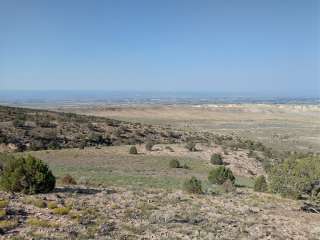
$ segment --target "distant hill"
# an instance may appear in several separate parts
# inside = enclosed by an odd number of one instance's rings
[[[138,123],[132,123],[110,119],[100,117],[88,116],[70,113],[63,113],[51,111],[0,106],[0,142],[2,149],[22,151],[27,150],[70,148],[90,146],[109,145],[138,144],[143,143],[150,140],[161,143],[174,143],[183,141],[187,138],[186,134],[157,126],[145,125]]]
[[[239,149],[247,149],[254,152],[260,152],[264,154],[256,155],[257,160],[264,162],[269,163],[271,158],[275,158],[275,152],[269,148],[265,147],[262,143],[235,136],[221,135],[203,131],[191,131],[179,130],[168,127],[116,120],[102,117],[82,115],[80,114],[21,108],[2,106],[0,104],[0,152],[39,150],[69,148],[81,148],[93,146],[106,146],[129,145],[141,144],[146,142],[161,143],[173,143],[200,142],[209,144],[214,143],[219,145],[226,149],[236,150]]]

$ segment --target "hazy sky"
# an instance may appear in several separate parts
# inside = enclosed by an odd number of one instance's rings
[[[0,89],[46,89],[157,90],[227,92],[274,92],[296,94],[317,94],[320,86],[320,49],[319,45],[320,21],[320,1],[314,0],[207,0],[126,0],[50,0],[29,1],[1,0],[0,5]]]

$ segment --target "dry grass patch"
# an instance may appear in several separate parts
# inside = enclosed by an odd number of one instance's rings
[[[52,210],[54,211],[51,211],[55,214],[60,215],[68,215],[71,209],[66,207],[59,207]]]
[[[0,200],[0,207],[1,209],[7,207],[9,203],[9,201],[7,200]]]
[[[4,230],[2,231],[7,231],[12,229],[16,227],[18,225],[18,221],[15,219],[11,219],[9,220],[0,220],[0,229]]]
[[[49,209],[54,209],[58,207],[57,203],[55,202],[49,202],[47,205]]]
[[[32,197],[28,197],[27,199],[26,197],[25,203],[28,204],[32,205],[39,208],[46,208],[47,206],[46,202],[44,200]]]
[[[0,209],[0,218],[3,217],[5,217],[7,213],[6,209]]]
[[[51,228],[55,228],[60,226],[61,225],[57,223],[52,221],[46,220],[35,218],[29,218],[26,223],[31,226],[36,227]]]

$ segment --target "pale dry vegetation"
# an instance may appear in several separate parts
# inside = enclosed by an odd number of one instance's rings
[[[158,115],[143,119],[144,124],[125,122],[107,119],[43,111],[2,108],[1,125],[6,127],[1,129],[2,151],[7,150],[10,145],[23,143],[26,147],[15,149],[21,152],[10,155],[0,155],[1,170],[0,183],[6,183],[0,187],[10,192],[0,192],[0,233],[4,239],[191,239],[320,239],[320,215],[317,210],[320,193],[320,188],[317,184],[320,169],[319,155],[312,153],[292,153],[281,151],[282,146],[272,149],[259,142],[235,135],[221,135],[210,132],[221,123],[222,117],[239,115],[239,125],[243,124],[245,118],[253,118],[252,128],[264,129],[262,122],[266,121],[268,132],[274,119],[266,120],[268,106],[261,106],[248,112],[238,106],[230,106],[225,116],[217,114],[221,107],[202,109],[185,106],[183,114],[178,108],[172,124],[180,130],[161,125],[152,126],[145,123]],[[50,188],[51,192],[28,196],[23,193],[34,193],[24,190],[26,176],[39,188],[46,185],[33,175],[33,170],[48,172],[47,165],[57,180],[55,189]],[[36,149],[31,148],[33,139],[39,140],[38,136],[55,127],[58,131],[59,147],[48,147],[54,138],[39,138],[46,144]],[[22,160],[27,159],[35,163],[42,163],[37,168],[27,163],[24,169],[15,164],[8,170],[8,159]],[[284,113],[296,118],[300,114],[290,109],[282,109],[277,106],[272,114],[277,122]],[[162,115],[163,108],[155,108],[163,118],[159,117],[157,124],[172,120],[173,115]],[[306,121],[306,135],[310,130],[319,131],[318,127],[313,127]],[[121,116],[115,116],[122,112],[116,108],[111,116],[123,119],[125,114]],[[7,171],[11,181],[4,181],[3,174]],[[182,116],[191,121],[180,126]],[[82,139],[75,138],[77,131],[81,132]],[[19,192],[11,188],[19,183]],[[107,137],[118,141],[106,142]],[[35,129],[39,130],[37,134],[30,135]],[[215,120],[206,117],[216,115]],[[256,138],[262,137],[258,130]],[[46,121],[46,116],[50,116],[51,121]],[[256,113],[261,115],[261,119],[257,119]],[[254,121],[261,122],[261,128]],[[139,141],[131,142],[131,137]],[[231,128],[242,129],[237,125]],[[27,149],[36,151],[22,152]],[[205,115],[196,115],[200,111]],[[206,120],[209,126],[203,126]],[[140,111],[139,107],[131,110]],[[31,184],[28,189],[35,189]],[[17,168],[19,175],[14,174]],[[193,117],[187,118],[191,112]],[[10,112],[9,116],[3,114]],[[220,128],[221,132],[227,130]],[[147,115],[139,115],[143,118]]]

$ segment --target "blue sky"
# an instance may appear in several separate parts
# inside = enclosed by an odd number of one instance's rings
[[[0,89],[44,89],[102,90],[179,91],[282,93],[294,95],[319,93],[320,83],[320,48],[319,44],[320,22],[320,3],[316,0],[210,0],[183,0],[127,0],[93,0],[89,1],[73,0],[50,0],[29,1],[1,0],[0,5]]]

